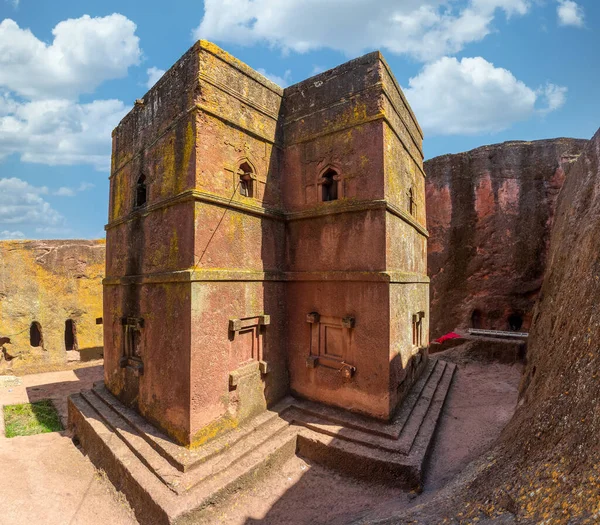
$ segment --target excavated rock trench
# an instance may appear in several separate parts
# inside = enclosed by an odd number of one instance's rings
[[[531,313],[542,283],[557,198],[569,169],[587,144],[586,140],[562,138],[529,142],[514,142],[485,146],[461,154],[440,156],[425,162],[428,241],[428,273],[430,277],[431,308],[430,335],[435,339],[452,330],[471,327],[501,330],[530,328]]]
[[[485,226],[469,240],[456,228],[473,228],[472,221],[453,222],[444,230],[444,222],[453,212],[432,213],[430,267],[435,266],[432,283],[432,335],[470,324],[473,309],[480,305],[489,328],[502,328],[508,314],[519,308],[530,333],[526,363],[505,364],[486,357],[480,350],[474,354],[468,343],[435,355],[458,364],[458,370],[443,412],[427,470],[424,491],[420,494],[404,492],[392,486],[356,481],[299,457],[293,457],[277,472],[238,493],[225,502],[206,509],[203,523],[245,524],[448,523],[600,523],[600,449],[597,436],[600,429],[600,310],[597,306],[600,287],[600,130],[590,142],[563,139],[533,143],[508,143],[505,147],[523,170],[524,159],[553,167],[551,176],[534,175],[532,181],[521,184],[494,182],[494,178],[518,180],[518,169],[501,157],[501,146],[481,148],[454,160],[449,155],[429,163],[443,175],[430,183],[429,195],[447,196],[455,207],[450,181],[463,166],[484,166],[481,176],[467,184],[474,197],[475,223]],[[542,258],[533,265],[521,265],[518,252],[528,237],[519,235],[524,220],[510,216],[512,208],[527,210],[532,201],[522,195],[531,186],[542,209],[535,211],[536,253]],[[491,230],[498,241],[507,240],[511,255],[488,271],[484,268],[494,253],[485,242],[479,250],[476,238]],[[461,248],[468,257],[462,281],[448,278],[459,270],[447,267],[460,262],[450,257],[451,243],[464,240]],[[519,282],[500,291],[497,284],[513,276]],[[495,301],[504,306],[495,308],[503,315],[488,315]],[[486,190],[490,197],[476,204]],[[473,279],[470,272],[489,279]],[[528,293],[514,294],[519,286]],[[450,245],[439,240],[449,235]],[[502,228],[513,231],[507,238]]]

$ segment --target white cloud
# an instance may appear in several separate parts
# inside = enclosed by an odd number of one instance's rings
[[[93,18],[88,15],[59,22],[52,31],[53,39],[49,44],[39,39],[28,29],[20,28],[11,18],[0,21],[0,161],[8,155],[17,154],[23,162],[62,165],[89,164],[100,170],[109,170],[111,132],[128,110],[120,100],[96,100],[84,103],[78,102],[78,95],[93,92],[103,81],[125,76],[129,67],[139,63],[142,54],[134,23],[121,14]]]
[[[139,63],[141,56],[139,38],[135,36],[136,24],[119,13],[101,18],[92,18],[87,15],[77,19],[68,19],[57,24],[52,31],[55,40],[49,45],[40,40],[28,29],[21,29],[14,20],[6,19],[0,22],[0,85],[29,99],[50,98],[72,98],[81,93],[90,93],[105,80],[124,77],[129,67]]]
[[[61,187],[52,194],[56,196],[70,197],[74,197],[76,194],[75,190],[72,189],[67,187]]]
[[[148,89],[152,88],[156,83],[164,74],[165,70],[153,67],[147,69],[148,79],[146,85]]]
[[[25,237],[24,233],[20,231],[12,231],[4,230],[0,232],[0,238],[12,240],[13,239],[24,239]]]
[[[566,97],[566,88],[549,84],[536,91],[514,77],[510,71],[495,66],[481,57],[465,58],[459,61],[455,58],[445,57],[425,66],[417,76],[410,79],[408,88],[404,91],[423,129],[429,136],[434,135],[472,134],[497,132],[508,128],[516,122],[527,119],[536,114],[544,114],[557,109],[564,104]]]
[[[86,182],[81,182],[77,190],[75,191],[81,192],[89,190],[95,188],[95,184]]]
[[[584,25],[584,20],[585,16],[583,8],[574,1],[570,0],[558,0],[557,12],[559,25],[581,27]]]
[[[20,155],[21,161],[54,165],[90,164],[99,170],[108,170],[110,166],[111,132],[127,112],[128,108],[120,100],[98,100],[85,104],[63,99],[41,100],[26,102],[18,102],[6,95],[0,98],[0,159],[13,153]]]
[[[36,187],[23,180],[14,178],[0,178],[0,194],[3,200],[0,210],[0,225],[24,225],[31,226],[44,225],[44,227],[64,227],[65,220],[63,216],[51,207],[51,205],[40,196],[48,193],[48,189],[44,187]]]
[[[68,197],[74,197],[77,193],[81,192],[86,191],[95,187],[93,183],[82,182],[77,188],[61,187],[54,191],[53,195],[57,196]]]
[[[257,71],[262,75],[273,82],[281,87],[286,87],[290,84],[291,78],[291,70],[286,70],[283,76],[279,76],[274,74],[269,73],[263,68],[257,68]]]
[[[381,0],[377,2],[370,0],[287,0],[283,2],[276,0],[206,0],[204,17],[193,33],[195,38],[204,38],[244,45],[263,43],[288,51],[305,52],[321,48],[331,48],[353,55],[367,49],[384,48],[398,54],[406,54],[425,61],[462,50],[467,44],[481,40],[493,30],[492,23],[499,9],[508,17],[526,14],[530,8],[531,0],[467,0],[459,10],[454,0]]]
[[[547,106],[539,111],[543,113],[548,113],[560,108],[565,104],[567,96],[568,87],[558,86],[551,83],[547,83],[546,86],[538,90],[538,95],[541,95],[546,100]]]

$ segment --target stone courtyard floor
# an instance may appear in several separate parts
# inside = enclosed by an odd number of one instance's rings
[[[208,509],[203,524],[252,525],[346,524],[359,521],[365,524],[430,500],[471,461],[486,451],[513,414],[516,402],[521,366],[468,360],[461,357],[460,349],[454,349],[446,356],[440,353],[436,357],[454,360],[459,366],[452,389],[446,402],[427,471],[424,492],[420,495],[406,493],[392,487],[353,480],[294,456],[276,473],[237,494],[229,501]],[[75,446],[65,432],[7,439],[3,435],[3,420],[0,424],[0,468],[3,484],[3,495],[0,499],[0,524],[107,524],[116,525],[137,523],[124,499]],[[46,398],[52,398],[66,424],[66,397],[71,393],[90,388],[92,383],[102,379],[101,365],[69,371],[30,375],[18,378],[20,385],[0,380],[0,405],[28,402]]]

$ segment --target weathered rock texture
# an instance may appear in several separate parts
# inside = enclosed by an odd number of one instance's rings
[[[199,445],[242,424],[291,391],[303,397],[388,420],[427,361],[423,357],[428,338],[428,300],[422,132],[389,68],[377,51],[283,90],[210,42],[199,41],[156,84],[114,130],[104,303],[105,321],[105,383],[112,393],[183,444]]]
[[[464,153],[438,157],[425,162],[427,221],[430,237],[428,245],[428,274],[431,278],[431,336],[435,338],[457,328],[474,327],[503,330],[516,329],[521,318],[521,329],[528,330],[531,319],[531,311],[541,287],[556,199],[565,179],[565,173],[586,145],[587,140],[561,139],[527,142],[511,142],[483,147]]]
[[[48,370],[63,367],[68,359],[101,354],[102,345],[102,326],[96,324],[96,319],[102,317],[102,279],[104,274],[105,240],[45,240],[41,241],[0,241],[0,337],[9,337],[12,344],[4,344],[5,351],[0,357],[0,374],[9,370],[17,373]],[[37,342],[35,333],[31,333],[31,327],[34,322],[41,333],[41,340]],[[71,322],[74,328],[74,337],[71,342],[65,332],[71,330]],[[69,352],[74,355],[68,356],[66,348],[73,348]]]
[[[547,523],[597,523],[600,518],[600,450],[598,443],[600,428],[600,312],[598,305],[600,293],[600,144],[600,129],[571,170],[559,197],[544,282],[535,308],[528,346],[528,361],[522,381],[520,406],[504,432],[501,447],[495,454],[495,467],[490,469],[473,484],[473,489],[497,508],[510,511],[530,523],[540,523],[545,519]]]

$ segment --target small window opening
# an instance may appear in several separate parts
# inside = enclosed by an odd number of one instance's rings
[[[102,325],[103,323],[103,318],[101,317],[98,318],[97,317],[95,321],[96,325]]]
[[[471,324],[472,328],[477,329],[481,329],[482,327],[482,315],[480,311],[475,309],[472,313],[471,318]]]
[[[412,316],[412,339],[413,345],[420,347],[423,346],[423,321],[426,313],[422,311]]]
[[[412,187],[408,189],[408,210],[411,215],[415,216],[417,211],[416,200],[415,202],[414,195],[414,191]]]
[[[41,326],[39,322],[35,321],[31,323],[30,330],[30,346],[35,347],[43,347],[43,340]]]
[[[240,166],[238,170],[240,193],[240,195],[247,197],[254,198],[254,180],[253,171],[250,165],[246,162]]]
[[[135,207],[140,207],[145,205],[147,201],[147,193],[146,178],[143,173],[138,179],[136,186],[135,201]]]
[[[144,320],[140,318],[130,317],[121,318],[124,331],[124,336],[123,340],[124,346],[124,356],[130,358],[137,358],[141,357],[140,341],[142,328],[144,327]]]
[[[67,351],[72,350],[77,350],[76,326],[74,321],[71,319],[67,319],[65,322],[64,338],[65,344],[65,348]]]
[[[333,201],[338,199],[338,181],[336,180],[337,172],[332,169],[328,169],[322,176],[322,198],[323,202]]]
[[[521,315],[514,313],[509,316],[508,321],[509,329],[512,331],[518,331],[522,328],[523,322]]]

